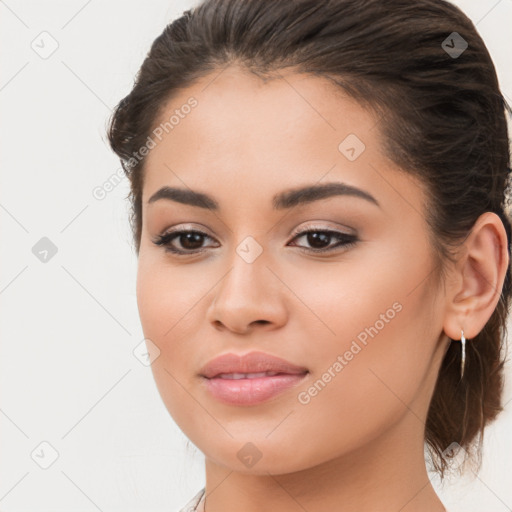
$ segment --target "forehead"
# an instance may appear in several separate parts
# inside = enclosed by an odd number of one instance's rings
[[[270,201],[277,191],[315,182],[337,180],[362,188],[375,190],[385,183],[377,173],[394,168],[393,164],[382,153],[379,131],[375,115],[365,109],[327,79],[304,74],[285,73],[279,78],[265,81],[237,68],[228,68],[210,74],[174,95],[162,109],[154,127],[160,130],[160,138],[153,137],[155,143],[146,160],[143,199],[145,207],[150,196],[164,185],[210,192],[222,201],[247,201],[248,197]],[[350,145],[358,153],[355,158],[348,158],[346,152]]]
[[[166,103],[154,125],[154,131],[159,129],[160,140],[153,135],[156,146],[151,149],[146,160],[148,174],[166,164],[176,170],[193,167],[197,173],[202,169],[211,173],[213,167],[218,166],[225,169],[231,165],[237,166],[239,172],[257,170],[260,174],[269,169],[274,176],[284,171],[280,166],[285,160],[299,172],[303,164],[326,170],[341,156],[338,146],[349,134],[354,134],[365,144],[365,152],[378,151],[376,123],[375,118],[326,79],[303,74],[283,73],[281,78],[265,81],[240,69],[231,67],[210,74],[189,87],[178,92]],[[332,163],[325,169],[325,162]]]
[[[283,72],[278,78],[263,80],[234,66],[223,70],[209,74],[185,89],[178,92],[163,106],[155,125],[165,128],[166,121],[173,117],[172,128],[161,135],[165,138],[170,135],[168,143],[178,150],[185,141],[188,147],[201,142],[201,147],[212,150],[220,144],[227,145],[235,142],[245,150],[257,143],[266,144],[271,148],[282,145],[284,139],[303,143],[316,134],[326,138],[326,145],[332,146],[331,141],[342,138],[349,133],[354,132],[370,144],[375,134],[368,133],[377,125],[375,117],[327,79],[306,74],[288,73]],[[192,108],[188,107],[192,97],[196,105]],[[304,150],[311,145],[303,145]]]

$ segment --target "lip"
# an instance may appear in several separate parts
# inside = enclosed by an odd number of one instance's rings
[[[292,363],[281,358],[262,352],[254,352],[238,355],[234,353],[227,353],[210,360],[200,371],[200,375],[209,379],[216,377],[220,374],[233,373],[256,373],[268,371],[293,375],[302,374],[309,370],[304,367],[295,365]]]
[[[267,401],[286,390],[299,384],[309,372],[307,368],[295,365],[283,359],[261,352],[252,352],[244,355],[239,355],[232,353],[222,355],[208,362],[201,370],[201,376],[209,393],[216,399],[226,404],[239,406],[244,405],[256,405]],[[220,374],[243,373],[260,373],[262,372],[277,372],[276,375],[251,378],[234,379],[224,378]]]

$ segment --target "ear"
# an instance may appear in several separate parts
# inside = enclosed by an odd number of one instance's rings
[[[509,262],[507,239],[505,228],[500,218],[495,213],[486,212],[478,218],[469,235],[463,243],[447,289],[447,307],[443,327],[444,331],[449,338],[457,340],[461,338],[461,329],[467,339],[475,338],[484,327],[495,309],[500,297]]]

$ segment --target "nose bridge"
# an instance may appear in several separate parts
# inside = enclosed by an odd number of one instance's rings
[[[227,273],[221,280],[216,290],[209,312],[209,319],[217,323],[220,322],[229,328],[240,332],[246,329],[252,322],[279,323],[283,321],[285,310],[283,302],[279,293],[279,282],[267,266],[271,263],[268,257],[268,253],[253,237],[247,236],[234,249],[230,257],[226,259]]]
[[[228,262],[230,270],[221,284],[218,295],[221,294],[227,298],[231,295],[233,299],[238,300],[240,304],[249,302],[253,300],[258,300],[258,296],[268,294],[265,290],[269,285],[269,279],[271,272],[267,269],[268,259],[262,245],[253,238],[249,236],[244,238],[235,248]]]

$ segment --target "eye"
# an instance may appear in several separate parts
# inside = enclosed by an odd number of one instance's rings
[[[196,253],[203,252],[205,248],[201,246],[205,238],[211,238],[206,233],[196,230],[176,230],[160,235],[153,239],[153,243],[158,246],[163,246],[167,252],[170,252],[179,255],[195,254]],[[177,238],[182,248],[182,249],[176,247],[171,243]]]
[[[316,228],[310,228],[296,233],[294,240],[305,237],[308,244],[309,244],[314,248],[312,249],[302,246],[298,246],[307,252],[316,253],[333,251],[340,247],[352,247],[358,240],[356,235],[344,233],[332,230],[327,230]],[[339,240],[335,245],[331,245],[333,238]]]
[[[203,246],[205,239],[213,239],[204,232],[196,230],[176,230],[159,235],[152,240],[155,245],[164,247],[166,252],[170,252],[177,255],[190,255],[200,253],[205,251],[206,247]],[[306,247],[299,245],[300,249],[312,253],[317,253],[333,251],[339,247],[352,247],[358,240],[356,235],[318,228],[311,228],[296,233],[293,240],[296,240],[306,236],[307,243],[311,245],[311,248]],[[177,247],[172,243],[177,240],[182,248]],[[336,244],[331,246],[333,238],[337,240]]]

